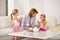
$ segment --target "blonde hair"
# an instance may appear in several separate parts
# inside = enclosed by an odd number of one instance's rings
[[[18,13],[18,9],[13,9],[11,15],[11,20],[13,20],[12,14],[13,15],[14,15]],[[14,11],[15,11],[15,12],[14,13]]]

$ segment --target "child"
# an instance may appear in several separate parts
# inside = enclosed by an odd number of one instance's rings
[[[12,27],[13,31],[13,32],[17,32],[20,31],[20,23],[22,20],[22,18],[18,18],[18,9],[14,9],[12,12],[10,19],[10,22],[13,22],[13,29]],[[18,40],[18,37],[16,36],[15,35],[14,40]]]
[[[46,15],[45,14],[41,14],[40,19],[41,19],[40,23],[40,27],[39,30],[45,31],[49,29],[46,27],[47,22],[46,19]]]

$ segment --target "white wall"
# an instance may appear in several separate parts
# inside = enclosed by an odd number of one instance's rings
[[[8,2],[12,4],[9,5],[9,9],[10,11],[14,8],[12,7],[19,9],[19,14],[24,15],[28,14],[29,10],[32,8],[36,8],[38,10],[39,14],[37,15],[38,19],[36,20],[39,20],[39,17],[41,13],[44,13],[48,16],[46,17],[51,16],[55,16],[57,19],[57,24],[60,24],[60,17],[59,19],[60,15],[60,0],[37,0],[39,1],[35,0],[25,0],[27,1],[23,0],[13,0],[15,1],[11,0]],[[10,15],[10,12],[9,13]]]
[[[57,24],[60,24],[60,0],[44,0],[44,13],[48,16],[46,17],[51,16],[53,16],[57,18]]]
[[[29,0],[24,1],[26,0],[8,0],[8,15],[9,17],[11,13],[14,8],[18,9],[19,11],[19,15],[24,15],[28,14],[29,8]]]
[[[24,1],[26,0],[14,0],[14,8],[15,8],[19,9],[19,13],[22,15],[26,15],[28,13],[29,7],[29,0]]]
[[[6,16],[6,0],[0,0],[0,16]]]
[[[51,15],[52,16],[57,18],[57,24],[60,24],[60,0],[37,0],[39,1],[35,0],[30,0],[30,8],[36,8],[39,12],[40,13],[36,16],[38,17],[37,21],[38,20],[40,15],[39,14],[43,13],[45,13],[47,16],[48,19]]]
[[[8,15],[9,17],[11,13],[14,8],[14,0],[8,0]]]
[[[37,17],[36,21],[40,19],[41,18],[39,18],[41,13],[44,13],[44,9],[43,11],[44,5],[44,0],[30,0],[30,8],[36,8],[38,10],[39,14],[37,14],[38,19]]]

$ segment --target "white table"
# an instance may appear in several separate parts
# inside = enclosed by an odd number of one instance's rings
[[[59,32],[53,32],[49,31],[43,32],[44,31],[38,32],[31,32],[25,31],[21,31],[19,32],[11,33],[7,34],[13,36],[23,37],[34,38],[42,39],[46,40],[48,38],[52,38],[52,37],[60,34],[60,30]]]

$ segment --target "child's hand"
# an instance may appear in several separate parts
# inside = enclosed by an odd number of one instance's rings
[[[27,27],[27,24],[24,24],[23,27]]]
[[[40,27],[40,23],[38,21],[36,24],[37,27]]]

